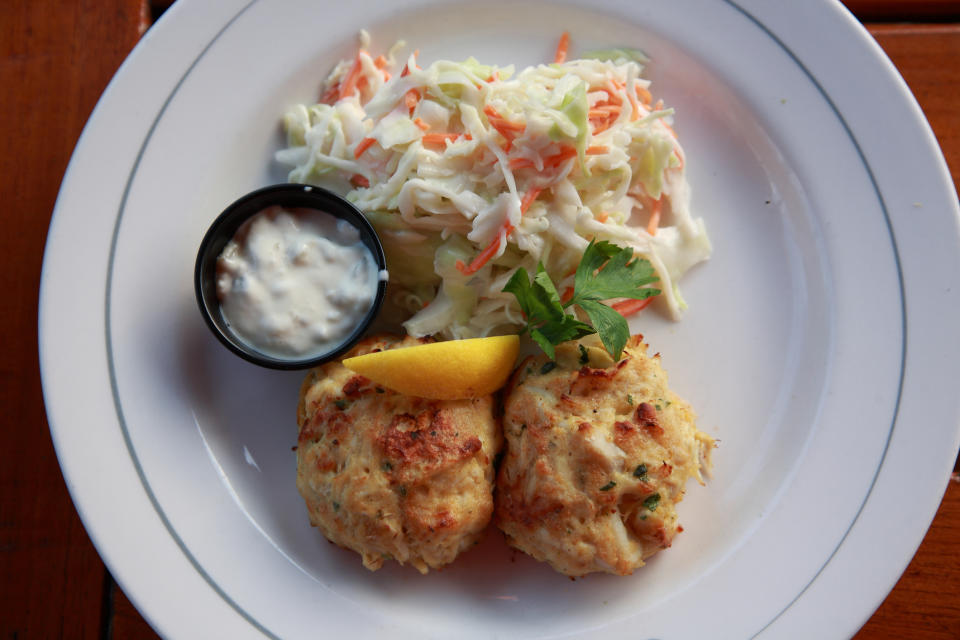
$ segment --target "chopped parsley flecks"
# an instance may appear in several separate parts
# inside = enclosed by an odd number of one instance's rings
[[[627,401],[631,406],[635,404],[634,398],[633,398],[632,394],[628,394],[627,397]]]
[[[336,407],[340,410],[345,410],[347,406],[347,401],[344,399],[337,399],[334,403]]]
[[[648,470],[646,464],[639,464],[633,472],[633,476],[637,478],[642,479],[646,478]]]
[[[643,503],[646,508],[651,511],[655,511],[660,501],[661,497],[659,493],[654,493],[646,498]]]
[[[616,486],[616,482],[612,480],[605,485],[600,488],[600,491],[608,491],[612,489]]]
[[[543,375],[548,373],[554,369],[558,365],[553,361],[547,361],[540,369],[540,374]]]
[[[582,367],[589,363],[589,355],[585,347],[581,344],[578,345],[580,355],[579,358],[579,363]]]

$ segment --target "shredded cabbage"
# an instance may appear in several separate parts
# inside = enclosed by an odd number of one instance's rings
[[[414,53],[397,70],[396,46],[385,56],[371,57],[365,32],[356,59],[339,62],[326,80],[324,97],[314,105],[293,105],[283,117],[288,146],[275,155],[294,182],[322,185],[344,194],[365,213],[378,232],[386,250],[393,299],[411,315],[403,327],[413,336],[436,334],[449,338],[470,338],[513,330],[525,323],[512,295],[501,291],[518,266],[534,273],[541,261],[561,292],[572,286],[575,269],[591,237],[630,247],[651,261],[660,278],[664,307],[677,320],[685,306],[676,282],[692,266],[710,257],[711,246],[702,220],[691,217],[683,151],[670,124],[674,112],[651,98],[648,81],[640,76],[646,59],[641,52],[623,49],[588,54],[588,58],[525,68],[487,66],[471,58],[463,62],[440,60],[420,69]]]

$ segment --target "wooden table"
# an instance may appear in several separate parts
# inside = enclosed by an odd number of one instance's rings
[[[0,160],[0,191],[5,232],[0,233],[0,290],[6,291],[0,335],[4,335],[0,393],[4,421],[0,445],[0,638],[146,638],[156,636],[116,587],[87,536],[69,498],[53,450],[43,408],[37,358],[37,303],[41,261],[47,227],[63,173],[82,127],[111,76],[165,4],[136,0],[83,0],[65,3],[48,0],[4,0],[0,5],[0,126],[5,150]],[[960,185],[960,107],[956,98],[960,80],[960,2],[949,0],[849,0],[851,10],[867,22],[867,26],[904,75],[926,113],[943,148],[955,182]],[[902,579],[856,638],[913,638],[955,640],[960,637],[960,485],[955,474],[927,536]]]

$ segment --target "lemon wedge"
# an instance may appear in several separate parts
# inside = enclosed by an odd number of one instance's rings
[[[478,397],[492,393],[505,384],[515,364],[519,347],[518,335],[509,335],[431,343],[376,352],[344,359],[341,363],[351,370],[385,387],[404,394],[433,399],[460,399]]]

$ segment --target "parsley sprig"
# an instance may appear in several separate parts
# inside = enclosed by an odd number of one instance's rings
[[[614,298],[643,299],[660,294],[660,290],[647,286],[658,280],[655,270],[646,258],[634,258],[633,249],[620,247],[607,241],[591,241],[583,255],[574,277],[574,293],[568,301],[562,302],[554,284],[541,262],[532,280],[524,268],[519,268],[503,288],[504,292],[513,293],[527,319],[525,330],[551,359],[555,359],[555,346],[566,341],[597,333],[607,351],[618,361],[630,334],[626,318],[602,301]],[[590,320],[590,324],[583,322],[566,310],[575,306],[581,308]]]

